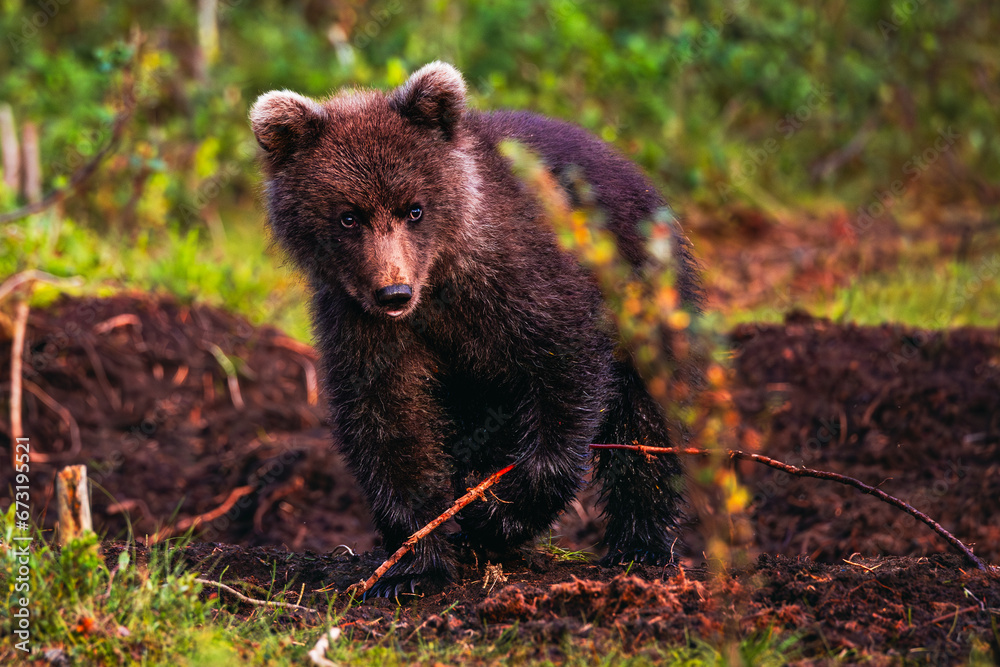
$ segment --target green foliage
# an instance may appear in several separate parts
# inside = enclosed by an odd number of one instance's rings
[[[0,583],[7,591],[7,601],[0,609],[0,661],[7,663],[24,659],[11,642],[19,596],[30,596],[30,645],[36,657],[51,650],[50,661],[67,660],[70,664],[231,665],[287,665],[308,663],[306,653],[326,629],[339,623],[331,608],[315,622],[291,624],[284,610],[264,609],[248,618],[227,611],[231,605],[221,598],[207,601],[203,585],[184,565],[177,544],[152,551],[146,564],[135,563],[129,550],[121,552],[113,569],[106,567],[93,533],[58,549],[49,547],[38,530],[29,531],[32,539],[24,555],[14,536],[26,536],[16,525],[13,507],[0,517]],[[397,665],[469,662],[475,664],[549,664],[533,643],[521,641],[515,625],[496,640],[473,645],[463,641],[440,641],[433,632],[426,640],[417,632],[398,633],[392,625],[379,639],[355,639],[349,630],[327,650],[327,658],[344,665]],[[628,650],[612,641],[601,647],[568,641],[561,646],[563,665],[606,665],[723,665],[729,655],[740,656],[754,664],[780,664],[794,653],[794,639],[769,635],[752,637],[722,648],[695,640],[690,647],[647,646],[637,651]],[[21,567],[28,569],[27,590],[15,590]],[[272,581],[271,591],[282,587]]]
[[[1000,265],[996,254],[977,264],[952,263],[946,266],[944,274],[927,271],[906,271],[893,276],[882,276],[861,278],[847,288],[839,290],[824,312],[820,308],[817,313],[838,320],[848,320],[859,324],[876,325],[888,321],[929,329],[944,329],[957,326],[991,326],[1000,320]]]
[[[13,541],[13,537],[25,533],[15,529],[14,506],[0,518],[0,580],[8,592],[7,602],[0,611],[0,626],[4,635],[11,639],[15,621],[11,614],[22,606],[14,601],[24,596],[30,613],[30,647],[58,647],[72,663],[110,664],[139,659],[153,663],[165,660],[166,656],[192,653],[214,634],[201,628],[208,623],[210,606],[199,598],[201,587],[195,580],[195,575],[184,571],[167,557],[159,554],[145,569],[131,564],[128,551],[122,553],[114,572],[108,570],[100,556],[97,536],[92,533],[73,541],[57,550],[47,545],[42,535],[34,530],[31,543]],[[6,662],[19,654],[11,641],[5,641],[0,653]],[[17,588],[24,568],[29,572],[27,589]]]
[[[0,227],[0,277],[35,268],[62,277],[78,276],[84,279],[82,287],[70,289],[39,285],[35,293],[35,305],[41,305],[55,298],[61,290],[81,294],[107,295],[122,285],[147,291],[170,293],[184,300],[213,304],[244,314],[255,324],[270,323],[303,340],[310,338],[305,292],[298,278],[267,251],[267,242],[256,225],[237,220],[217,227],[222,237],[207,243],[198,229],[182,230],[175,228],[142,231],[131,241],[115,230],[100,234],[70,220],[43,213],[13,226]]]
[[[1000,319],[1000,257],[994,254],[972,263],[950,262],[940,270],[930,268],[905,270],[886,275],[879,274],[859,277],[848,287],[838,289],[832,299],[800,302],[796,305],[816,316],[865,325],[877,325],[888,321],[924,329],[945,329],[958,326],[994,326]],[[725,320],[722,329],[743,322],[779,322],[784,313],[769,306],[737,313]]]
[[[100,4],[17,0],[0,4],[0,30],[7,38],[0,55],[0,102],[10,103],[18,126],[30,120],[38,124],[45,191],[59,188],[109,142],[125,90],[134,92],[134,111],[116,149],[56,218],[14,223],[3,231],[5,242],[25,244],[0,250],[0,274],[30,266],[87,276],[91,288],[154,287],[219,303],[308,336],[302,307],[288,309],[302,291],[273,266],[260,235],[254,141],[246,120],[247,108],[262,91],[284,87],[318,97],[348,84],[388,88],[431,59],[451,60],[465,73],[473,107],[523,108],[575,121],[617,145],[652,174],[681,209],[694,201],[717,207],[742,202],[773,209],[831,200],[870,210],[898,182],[893,208],[988,191],[1000,174],[999,46],[988,28],[1000,19],[1000,5],[980,0],[957,5],[924,2],[795,4],[785,0],[714,0],[685,4],[504,0],[488,3],[384,0],[297,4],[222,0],[214,20],[200,22],[190,3],[172,0],[154,5],[127,0]],[[0,211],[19,205],[19,194],[0,186]],[[947,127],[958,138],[942,154],[933,147]],[[926,175],[944,167],[954,181]]]
[[[984,0],[958,4],[861,2],[803,5],[783,0],[714,0],[689,4],[506,0],[466,4],[381,0],[330,5],[220,2],[216,22],[200,26],[188,3],[111,2],[100,9],[54,0],[48,3],[8,2],[0,10],[0,28],[9,43],[0,56],[0,99],[11,103],[18,119],[40,122],[46,185],[54,188],[106,142],[122,89],[135,79],[137,109],[119,152],[85,194],[82,219],[88,226],[128,228],[201,225],[220,205],[252,206],[254,144],[246,123],[246,110],[257,94],[272,88],[289,88],[318,97],[347,84],[391,87],[424,62],[440,58],[455,62],[466,74],[474,103],[484,108],[526,108],[572,120],[615,142],[657,176],[673,196],[719,204],[737,200],[791,203],[813,192],[864,205],[902,173],[908,160],[932,146],[939,131],[950,126],[961,136],[948,169],[965,182],[986,183],[1000,171],[996,66],[1000,50],[989,29],[1000,20],[1000,6]],[[199,36],[201,28],[218,29],[218,55]]]

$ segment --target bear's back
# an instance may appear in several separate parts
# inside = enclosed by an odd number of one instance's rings
[[[493,148],[505,139],[512,139],[522,143],[538,153],[555,177],[565,188],[574,206],[581,203],[570,179],[574,178],[573,169],[591,187],[594,200],[606,217],[607,228],[615,235],[621,253],[633,267],[641,267],[647,260],[646,239],[638,224],[652,219],[665,202],[655,187],[636,165],[618,152],[614,147],[581,128],[570,123],[522,111],[469,112],[465,115],[467,127]],[[679,237],[675,246],[675,258],[678,263],[678,286],[683,302],[699,311],[703,300],[687,238]]]

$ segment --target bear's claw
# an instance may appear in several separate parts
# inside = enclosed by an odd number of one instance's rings
[[[418,577],[406,576],[398,577],[384,577],[374,584],[364,595],[362,600],[366,601],[368,597],[395,599],[402,602],[400,596],[409,597],[414,597],[418,595],[417,590],[421,583]]]
[[[674,558],[671,553],[657,550],[642,548],[632,548],[630,549],[611,549],[605,557],[601,559],[600,564],[605,567],[610,567],[624,564],[635,563],[656,566],[663,566],[668,565],[674,562]]]
[[[445,572],[434,570],[421,573],[404,572],[396,574],[392,568],[363,595],[363,601],[369,597],[394,599],[401,603],[426,594],[437,592],[442,589],[450,578]]]

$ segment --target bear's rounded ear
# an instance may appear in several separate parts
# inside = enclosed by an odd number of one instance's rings
[[[449,140],[452,136],[455,128],[465,109],[466,101],[466,87],[462,76],[457,69],[446,63],[436,61],[426,65],[413,74],[404,84],[391,93],[388,99],[391,108],[415,124],[440,129]]]
[[[287,90],[269,92],[260,96],[251,108],[249,114],[251,126],[259,145],[272,157],[279,157],[290,152],[301,138],[319,129],[325,117],[325,112],[322,106],[309,98]]]

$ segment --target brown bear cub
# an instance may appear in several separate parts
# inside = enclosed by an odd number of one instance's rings
[[[585,179],[624,255],[639,270],[647,259],[639,225],[664,204],[649,181],[613,148],[573,125],[525,113],[482,113],[466,109],[464,80],[455,68],[435,61],[416,72],[404,85],[389,93],[348,90],[318,102],[285,90],[262,94],[249,113],[262,155],[271,230],[307,277],[313,294],[312,312],[337,442],[368,499],[386,548],[390,550],[443,511],[470,486],[509,463],[517,464],[486,496],[459,513],[460,542],[501,553],[545,531],[576,494],[589,464],[589,443],[638,443],[668,447],[671,442],[663,415],[629,362],[620,361],[595,279],[558,245],[539,204],[498,151],[498,142],[513,138],[534,150],[557,177],[573,169]],[[607,519],[605,563],[669,561],[679,516],[681,467],[673,456],[648,461],[633,452],[606,449],[593,462]],[[381,579],[373,593],[391,595],[454,575],[454,540],[433,532]],[[681,297],[695,311],[701,299],[688,244],[679,234],[674,243]]]

